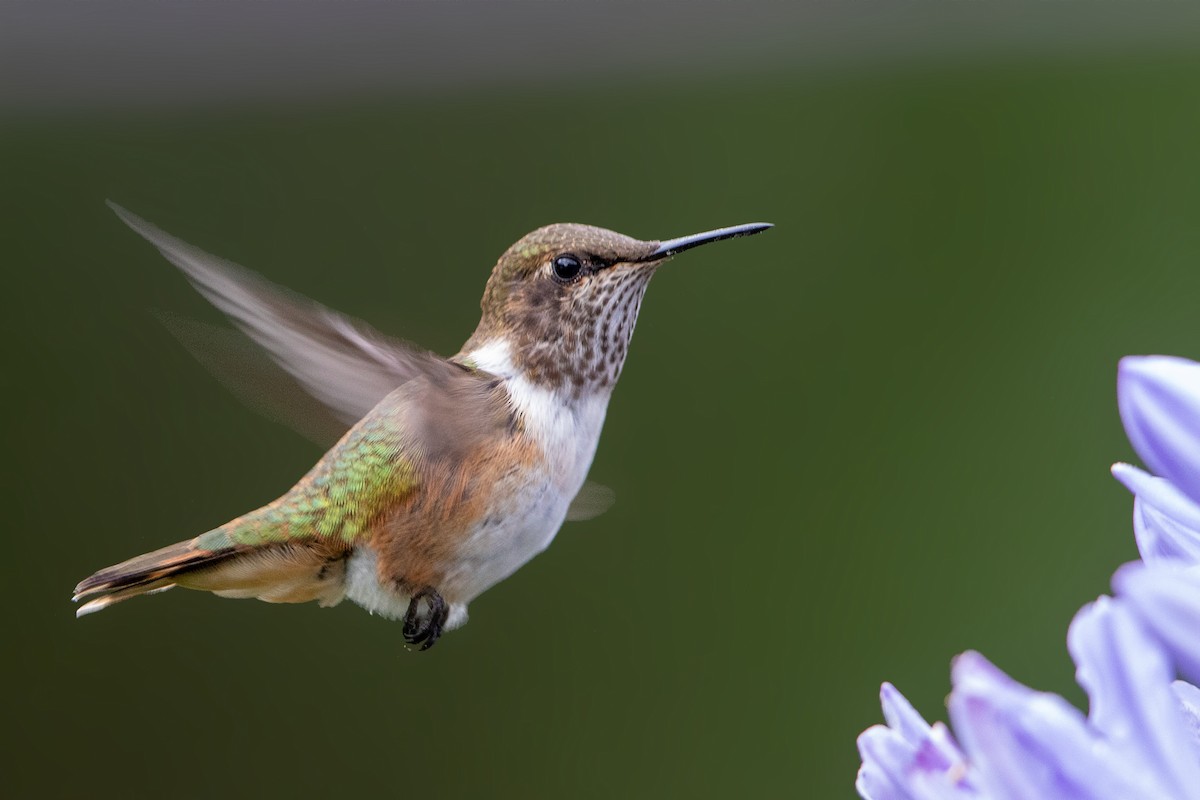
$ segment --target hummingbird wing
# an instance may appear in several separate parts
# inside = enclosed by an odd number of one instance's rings
[[[211,255],[169,234],[111,201],[106,202],[118,217],[157,248],[167,260],[179,268],[201,294],[229,317],[242,334],[165,314],[162,321],[188,351],[252,407],[281,420],[321,446],[328,447],[394,389],[417,376],[438,372],[450,362],[400,339],[383,335],[367,325],[271,282],[230,261]],[[588,480],[571,504],[567,519],[573,521],[590,519],[606,511],[616,499],[612,489]]]
[[[266,417],[289,427],[326,451],[337,442],[349,427],[349,423],[334,410],[317,399],[298,381],[247,336],[232,328],[207,323],[160,311],[155,314],[166,328],[191,355],[246,405]]]
[[[567,510],[566,521],[574,522],[592,519],[604,513],[614,504],[616,496],[614,490],[609,487],[587,479],[583,484],[578,492],[571,502]]]
[[[199,292],[227,316],[247,336],[263,348],[286,373],[329,410],[345,429],[361,418],[394,388],[446,360],[403,341],[382,335],[365,323],[348,317],[268,281],[238,265],[205,252],[161,230],[109,200],[108,205],[127,224],[157,248],[173,264],[180,269]]]

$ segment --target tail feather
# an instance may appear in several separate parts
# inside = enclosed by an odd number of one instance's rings
[[[136,596],[165,591],[176,586],[212,592],[222,597],[253,598],[275,603],[298,603],[316,600],[323,606],[334,605],[342,599],[344,591],[345,561],[348,552],[343,544],[331,543],[321,545],[280,542],[255,546],[239,545],[213,550],[202,547],[199,543],[211,541],[213,537],[207,535],[178,543],[101,570],[80,583],[75,590],[74,601],[87,601],[77,609],[76,616],[81,617]]]
[[[96,612],[113,604],[140,595],[164,591],[176,585],[178,576],[213,565],[235,554],[234,550],[215,551],[198,548],[194,539],[175,544],[103,569],[82,581],[76,586],[73,601],[87,600],[76,612],[77,617]]]
[[[136,596],[153,594],[163,592],[175,587],[175,584],[164,581],[158,583],[131,587],[114,591],[91,600],[78,608],[76,612],[77,618],[102,610],[111,605]]]

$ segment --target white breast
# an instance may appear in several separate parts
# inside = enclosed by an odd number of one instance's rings
[[[506,342],[496,340],[468,354],[468,358],[481,369],[503,378],[512,404],[522,417],[526,431],[542,448],[555,485],[568,495],[568,501],[577,493],[585,479],[597,446],[611,392],[607,390],[593,391],[576,397],[570,390],[556,390],[534,384],[515,372]]]
[[[514,371],[506,342],[495,341],[468,354],[479,368],[503,378],[514,409],[521,415],[526,433],[538,444],[544,456],[542,465],[512,474],[496,493],[508,499],[470,535],[464,548],[461,579],[471,587],[467,594],[472,598],[504,578],[548,546],[563,523],[569,505],[584,482],[594,456],[605,417],[610,391],[587,393],[580,397],[533,384]]]

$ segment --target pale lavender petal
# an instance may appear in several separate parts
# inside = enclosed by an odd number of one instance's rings
[[[1179,702],[1169,687],[1174,674],[1170,660],[1150,633],[1143,629],[1133,610],[1122,602],[1104,597],[1085,607],[1076,616],[1068,631],[1068,646],[1077,666],[1077,681],[1087,691],[1090,701],[1089,722],[1104,738],[1104,749],[1118,755],[1132,766],[1145,785],[1143,791],[1150,796],[1200,800],[1200,762],[1196,758]]]
[[[1200,679],[1200,566],[1178,567],[1161,564],[1152,567],[1139,562],[1122,566],[1113,577],[1113,587],[1123,600],[1127,601],[1145,626],[1162,642],[1173,658],[1176,666],[1183,675],[1194,681]]]
[[[1129,464],[1117,463],[1112,466],[1112,474],[1136,496],[1133,519],[1136,539],[1140,554],[1145,561],[1176,560],[1200,564],[1200,507],[1166,479],[1153,476]]]
[[[1094,800],[1124,800],[1148,796],[1136,782],[1131,764],[1104,751],[1081,713],[1059,696],[1034,691],[1012,680],[978,653],[968,652],[956,658],[952,671],[954,687],[949,700],[950,713],[957,736],[970,761],[983,796],[997,800],[1083,799]]]
[[[1200,689],[1193,685],[1184,681],[1178,680],[1171,685],[1182,708],[1184,716],[1191,734],[1190,742],[1198,761],[1200,761]]]
[[[911,787],[914,800],[990,800],[972,786],[966,778],[956,778],[954,773],[919,773],[912,776]]]
[[[928,740],[914,748],[895,731],[885,726],[876,725],[863,732],[858,739],[858,746],[862,761],[855,784],[856,789],[864,800],[976,800],[982,797],[969,783],[966,762],[959,762],[945,769],[939,746]],[[949,739],[949,731],[939,723],[931,727],[931,733],[940,738]]]
[[[926,757],[930,761],[929,768],[947,769],[952,765],[963,761],[964,757],[961,751],[949,736],[949,732],[941,725],[930,726],[899,691],[890,683],[885,682],[881,688],[880,696],[883,713],[889,727],[901,735],[903,739],[915,748],[928,745],[929,752]]]
[[[864,763],[858,769],[858,777],[853,786],[864,800],[973,800],[980,796],[971,786],[966,765],[963,761],[947,769],[936,746],[927,740],[916,747],[911,746],[896,731],[877,723],[858,736],[858,751]],[[944,738],[949,738],[949,732],[943,724],[939,723],[930,729]]]
[[[1195,502],[1200,502],[1200,364],[1184,359],[1166,356],[1131,356],[1121,359],[1118,372],[1118,401],[1121,418],[1128,436],[1135,450],[1153,472],[1171,481]]]
[[[887,727],[898,733],[907,742],[915,746],[929,734],[930,726],[900,692],[890,682],[883,682],[880,692],[880,701]]]
[[[855,784],[856,789],[864,800],[911,800],[912,796],[907,791],[909,766],[914,756],[914,749],[887,726],[875,725],[860,734],[857,743],[862,761]]]
[[[862,761],[855,788],[865,800],[965,800],[978,797],[969,783],[965,758],[946,727],[940,723],[930,726],[894,686],[886,682],[881,689],[881,702],[888,725],[876,725],[863,732],[857,741]]]

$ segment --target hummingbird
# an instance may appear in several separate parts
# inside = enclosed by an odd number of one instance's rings
[[[571,223],[550,224],[522,237],[499,257],[485,285],[478,326],[459,352],[447,359],[390,337],[187,244],[111,202],[114,212],[185,274],[191,283],[323,406],[350,427],[306,475],[278,499],[203,534],[100,570],[75,587],[79,617],[132,597],[180,587],[276,603],[316,602],[327,608],[347,598],[372,613],[403,622],[402,635],[406,643],[423,651],[467,620],[469,602],[549,547],[585,482],[649,281],[668,258],[700,245],[755,234],[772,227],[769,223],[749,223],[661,241],[643,241],[598,227]]]

